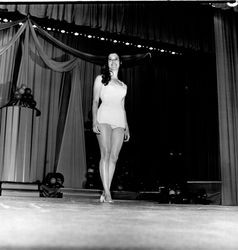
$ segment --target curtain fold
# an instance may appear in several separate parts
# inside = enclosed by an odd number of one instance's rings
[[[76,67],[72,73],[72,86],[68,109],[62,141],[62,146],[60,147],[60,151],[58,160],[57,171],[64,173],[65,179],[66,179],[65,186],[76,187],[82,187],[86,179],[86,154],[84,142],[85,142],[84,135],[84,123],[82,117],[82,96],[79,75],[79,67]]]
[[[18,38],[19,40],[19,38],[24,31],[27,25],[26,26],[26,22],[17,32],[11,39],[8,43],[2,46],[1,45],[0,51],[0,55],[4,54],[12,45],[14,45],[17,40]]]
[[[0,54],[0,107],[6,104],[11,94],[11,89],[13,84],[12,80],[13,76],[16,57],[19,45],[19,38],[20,34],[24,31],[25,27],[21,27],[21,31],[17,31],[13,24],[12,26],[6,26],[7,30],[0,29],[0,50],[5,52]],[[6,110],[0,109],[0,136],[1,134],[0,143],[0,177],[4,176],[5,164],[9,168],[13,167],[12,163],[14,163],[15,159],[11,154],[15,155],[16,148],[12,147],[10,143],[12,137],[16,131],[12,130],[12,128],[17,119],[11,119],[11,115],[5,116]],[[9,139],[7,142],[6,138],[9,134]],[[14,117],[17,118],[17,115]],[[10,150],[7,152],[5,151]]]
[[[217,74],[218,95],[219,113],[219,123],[220,145],[220,159],[222,183],[222,205],[238,205],[238,149],[238,67],[237,69],[238,61],[238,46],[237,48],[238,41],[237,37],[238,31],[238,18],[234,13],[228,12],[217,11],[214,17],[215,37],[216,58]]]
[[[71,70],[78,64],[77,59],[78,58],[73,58],[70,60],[62,62],[58,62],[54,60],[51,60],[44,52],[41,46],[34,30],[34,29],[30,23],[29,22],[29,27],[31,32],[32,38],[33,36],[34,43],[40,56],[43,60],[46,65],[50,68],[55,71],[62,72],[69,71]]]
[[[0,31],[1,38],[0,41],[0,52],[1,50],[0,57],[0,107],[1,107],[6,104],[10,97],[12,84],[13,84],[12,79],[14,72],[14,64],[19,44],[19,38],[26,26],[22,26],[18,31],[14,27],[10,27],[9,29]]]
[[[90,122],[90,127],[91,129],[92,113],[91,111],[92,107],[93,87],[93,82],[94,84],[95,77],[101,73],[101,67],[98,65],[79,59],[80,67],[80,80],[82,84],[82,103],[84,119],[85,123]]]

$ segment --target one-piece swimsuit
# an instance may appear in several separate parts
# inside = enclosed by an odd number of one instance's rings
[[[98,109],[97,115],[97,119],[100,124],[107,124],[111,125],[112,128],[121,127],[121,128],[125,128],[125,119],[124,98],[125,98],[127,91],[127,87],[124,83],[120,84],[115,83],[111,80],[106,86],[102,84],[102,89],[101,87],[100,95],[101,103]]]

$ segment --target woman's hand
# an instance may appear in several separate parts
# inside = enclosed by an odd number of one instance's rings
[[[93,125],[93,132],[97,134],[100,134],[99,125],[99,123],[98,122],[94,122]]]
[[[129,141],[130,137],[130,134],[129,129],[127,126],[125,129],[124,136],[124,140],[125,142]]]

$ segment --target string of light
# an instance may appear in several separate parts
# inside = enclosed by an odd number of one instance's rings
[[[238,6],[238,0],[233,0],[235,1],[227,2],[223,2],[219,3],[221,2],[216,2],[212,3],[212,2],[208,4],[211,6],[211,7],[225,9],[234,8]]]
[[[108,36],[102,35],[97,35],[89,33],[73,31],[57,28],[44,26],[40,28],[42,28],[47,31],[50,31],[59,32],[63,34],[69,34],[73,35],[77,37],[82,37],[82,38],[98,40],[103,41],[110,42],[114,44],[119,44],[130,47],[129,46],[140,49],[148,50],[151,52],[157,52],[163,54],[178,55],[182,55],[182,52],[179,52],[172,49],[157,47],[159,46],[149,45],[145,44],[145,42],[138,43],[127,40],[122,40],[118,38],[106,37]],[[0,18],[0,23],[4,23],[11,22],[11,20],[4,18],[5,19]],[[33,25],[34,28],[37,28],[37,25]],[[24,23],[19,23],[20,27]]]

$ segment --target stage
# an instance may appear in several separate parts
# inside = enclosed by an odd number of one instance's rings
[[[0,219],[1,223],[0,236],[0,249],[139,249],[182,249],[210,249],[222,250],[237,249],[238,241],[238,207],[234,206],[206,205],[198,205],[160,204],[155,202],[136,200],[115,200],[114,204],[103,203],[99,203],[98,197],[86,197],[68,196],[61,198],[53,198],[0,196]]]

